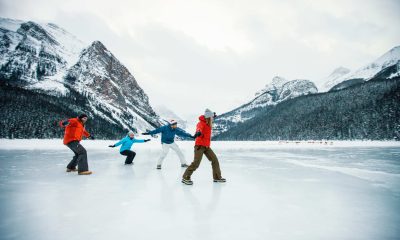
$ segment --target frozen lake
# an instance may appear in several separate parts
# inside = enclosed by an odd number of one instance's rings
[[[211,165],[205,157],[193,176],[194,186],[186,186],[180,182],[183,171],[174,152],[170,152],[161,171],[155,169],[160,150],[159,140],[155,139],[151,143],[133,145],[137,154],[134,166],[124,165],[124,157],[115,149],[106,148],[114,141],[82,141],[88,151],[89,167],[95,173],[90,176],[78,176],[74,173],[65,173],[65,166],[72,157],[72,152],[61,144],[61,140],[0,140],[0,239],[58,240],[91,239],[101,240],[118,239],[197,239],[201,240],[244,239],[302,239],[306,240],[321,239],[380,239],[400,239],[400,143],[390,142],[336,142],[327,145],[323,144],[260,142],[214,142],[213,148],[220,160],[223,177],[227,178],[227,183],[212,183]],[[193,142],[178,142],[190,164],[193,157]]]

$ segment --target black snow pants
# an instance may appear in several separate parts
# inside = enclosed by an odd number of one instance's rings
[[[136,153],[130,150],[125,150],[119,153],[122,155],[127,156],[125,162],[125,164],[130,164],[132,163],[134,158],[136,155]]]
[[[77,141],[73,141],[69,143],[68,142],[67,147],[71,149],[74,153],[75,154],[73,158],[67,166],[68,169],[76,169],[74,168],[78,167],[78,172],[81,172],[88,171],[88,167],[87,154],[86,149]]]

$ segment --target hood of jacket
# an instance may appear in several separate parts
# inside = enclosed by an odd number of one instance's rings
[[[206,122],[206,119],[204,115],[201,115],[199,118],[200,121],[205,122]]]

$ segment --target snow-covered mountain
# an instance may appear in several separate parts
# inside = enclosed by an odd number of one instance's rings
[[[319,92],[325,92],[332,88],[334,86],[338,84],[338,79],[339,79],[347,74],[351,72],[351,70],[347,68],[343,67],[338,67],[327,77],[323,80],[322,81],[323,85],[319,87]]]
[[[109,122],[120,126],[125,129],[131,129],[142,131],[160,125],[161,121],[150,105],[147,95],[138,84],[134,77],[122,63],[100,42],[96,41],[90,44],[86,44],[55,24],[47,23],[39,23],[0,18],[0,79],[12,85],[54,96],[66,97],[72,91],[76,92],[85,97],[89,103],[90,114],[95,115]]]
[[[53,24],[40,24],[32,22],[21,22],[23,21],[0,18],[0,52],[1,56],[0,69],[3,78],[23,81],[23,85],[32,85],[29,87],[36,87],[33,85],[38,84],[37,88],[45,88],[46,84],[38,82],[43,81],[48,82],[55,81],[55,83],[50,83],[47,85],[60,85],[59,88],[52,89],[61,93],[65,93],[65,89],[59,84],[62,77],[71,66],[78,61],[80,52],[84,48],[85,44],[74,36],[63,29]]]
[[[384,77],[387,78],[392,78],[400,75],[400,46],[396,46],[371,63],[368,64],[354,71],[352,71],[335,78],[328,78],[325,82],[325,86],[324,90],[328,90],[337,85],[343,82],[357,79],[358,80],[368,81],[373,78],[378,74],[386,69],[395,67],[395,69],[391,71],[390,75]],[[347,71],[341,71],[342,74]]]
[[[304,95],[316,93],[318,92],[316,85],[311,81],[302,79],[288,80],[282,77],[277,76],[272,79],[271,83],[267,84],[263,89],[255,94],[255,98],[249,102],[231,111],[218,116],[215,120],[215,129],[214,133],[217,135],[228,130],[232,126],[238,123],[246,121],[252,118],[261,111],[262,111],[269,106],[273,106],[279,103],[287,100],[293,98]]]
[[[154,109],[160,117],[164,122],[168,122],[172,120],[176,120],[178,123],[178,127],[185,129],[187,128],[187,121],[178,116],[177,114],[165,106],[163,105],[157,105],[159,106],[155,106]]]

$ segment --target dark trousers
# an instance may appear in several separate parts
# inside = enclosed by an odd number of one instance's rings
[[[183,175],[184,180],[185,179],[190,179],[194,171],[199,167],[203,154],[206,156],[211,163],[212,166],[213,176],[214,179],[220,179],[221,177],[221,172],[218,159],[214,152],[213,151],[210,147],[200,146],[195,146],[194,149],[194,160],[186,170]]]
[[[136,153],[130,150],[125,150],[119,153],[122,155],[127,156],[125,162],[125,164],[130,164],[132,163],[134,158],[136,155]]]
[[[67,144],[68,149],[69,148],[73,151],[75,155],[67,166],[68,169],[75,169],[78,165],[78,172],[88,171],[87,153],[85,148],[77,141],[73,141]]]

